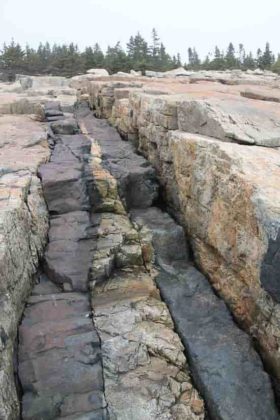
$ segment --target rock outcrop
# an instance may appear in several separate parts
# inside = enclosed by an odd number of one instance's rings
[[[145,400],[143,388],[151,389],[150,379],[138,388],[138,377],[144,375],[149,378],[155,362],[151,357],[148,369],[146,363],[141,361],[144,357],[142,345],[148,346],[148,354],[162,357],[185,371],[182,357],[174,358],[172,343],[178,343],[177,338],[172,338],[172,332],[157,324],[169,325],[170,320],[160,321],[156,314],[158,305],[151,297],[158,295],[152,281],[155,277],[164,298],[169,305],[176,327],[182,338],[191,364],[191,371],[212,418],[252,419],[259,418],[275,419],[279,417],[275,405],[270,379],[263,369],[262,362],[253,347],[252,340],[234,324],[230,314],[222,300],[216,297],[205,277],[193,268],[189,260],[183,229],[167,214],[152,206],[155,188],[149,189],[150,200],[143,199],[132,203],[126,199],[127,193],[133,186],[133,178],[130,184],[122,185],[123,167],[129,172],[131,167],[127,160],[134,161],[136,170],[138,161],[148,169],[149,165],[140,158],[131,144],[124,142],[106,122],[94,119],[92,115],[83,111],[78,114],[81,130],[97,144],[103,168],[116,178],[123,201],[130,214],[133,225],[124,221],[126,217],[108,213],[105,219],[101,218],[100,237],[97,242],[97,253],[93,258],[92,282],[95,323],[100,333],[104,367],[105,393],[111,416],[118,418],[154,418],[155,414],[161,418],[169,418],[167,408],[174,397],[168,389],[159,391],[169,396],[163,406],[160,392],[158,396],[158,404]],[[182,394],[171,412],[171,418],[184,418],[188,416],[186,409],[182,410],[181,404],[187,395]],[[144,263],[147,268],[154,262],[159,266],[159,273],[152,271],[150,275],[130,269],[129,267],[141,267]],[[141,196],[141,190],[138,186],[140,176],[145,181],[145,172],[139,172],[138,178],[134,177],[135,189]],[[146,367],[131,371],[130,365],[135,366],[135,359]],[[106,286],[101,283],[106,277],[111,278]],[[194,414],[199,406],[198,401],[193,407]],[[131,402],[131,410],[127,410],[127,400]],[[132,348],[126,341],[133,339]],[[156,184],[152,176],[150,185]],[[140,314],[138,308],[139,300],[141,309]],[[153,315],[148,315],[152,307]],[[228,401],[228,394],[233,398]],[[165,344],[167,336],[169,345]]]
[[[80,127],[83,133],[69,134],[64,118],[50,123],[50,133],[49,144],[52,149],[50,161],[40,166],[39,172],[50,215],[49,242],[45,253],[43,271],[36,276],[38,282],[29,298],[19,330],[19,377],[22,389],[22,418],[28,420],[34,420],[39,418],[96,419],[131,418],[136,419],[189,419],[199,420],[204,418],[204,403],[192,383],[182,343],[174,330],[173,322],[165,303],[161,301],[155,282],[156,271],[146,266],[152,262],[152,244],[147,242],[146,247],[141,243],[138,230],[129,217],[126,207],[144,208],[150,206],[157,197],[158,190],[154,171],[144,159],[134,153],[131,145],[124,143],[114,130],[95,119],[82,110],[78,117]],[[143,202],[131,192],[137,187]],[[109,147],[114,141],[118,143],[113,151]],[[77,126],[76,121],[68,120],[73,127]],[[131,163],[135,157],[135,167]],[[116,159],[113,163],[113,152]]]
[[[2,193],[0,219],[0,362],[0,417],[6,420],[27,419],[149,419],[200,420],[208,418],[227,420],[280,419],[271,382],[278,387],[280,378],[280,346],[279,228],[280,106],[277,102],[279,78],[271,73],[213,72],[189,73],[178,70],[159,77],[143,77],[137,74],[119,74],[113,77],[93,72],[72,79],[71,84],[78,89],[78,104],[74,107],[73,89],[63,80],[31,78],[20,76],[15,84],[0,88],[0,110],[7,112],[31,112],[34,116],[1,116],[0,172]]]
[[[37,176],[37,170],[39,165],[48,159],[49,151],[47,144],[47,136],[45,130],[27,117],[21,116],[14,117],[1,115],[0,122],[1,141],[0,146],[0,191],[1,197],[0,206],[0,353],[0,419],[14,419],[19,418],[19,405],[14,380],[14,360],[16,360],[16,350],[15,352],[18,324],[21,318],[25,302],[33,285],[35,274],[46,243],[48,227],[48,215],[43,196],[40,181]]]
[[[13,83],[0,83],[0,114],[37,114],[40,106],[52,101],[59,103],[64,112],[71,112],[76,101],[76,90],[69,87],[70,80],[63,77],[39,76],[33,76],[17,75],[17,80]]]
[[[209,279],[212,285],[229,306],[241,326],[255,338],[267,367],[280,379],[279,335],[280,331],[278,293],[279,265],[277,258],[280,219],[279,206],[279,133],[280,109],[277,103],[240,98],[241,87],[231,87],[216,83],[179,85],[183,94],[178,94],[177,84],[166,83],[167,95],[148,94],[146,88],[163,89],[163,81],[145,82],[142,88],[128,87],[128,93],[119,88],[118,83],[113,79],[107,82],[91,83],[82,89],[89,94],[89,102],[97,114],[106,118],[117,127],[122,135],[137,144],[140,152],[145,155],[156,169],[165,199],[175,217],[184,225],[190,239],[196,262]],[[271,86],[272,76],[263,76]],[[106,99],[109,90],[110,102]]]

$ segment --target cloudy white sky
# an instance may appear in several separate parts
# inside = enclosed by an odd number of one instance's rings
[[[239,43],[244,43],[246,49],[255,51],[259,46],[263,48],[265,42],[269,41],[274,52],[280,51],[280,0],[74,0],[0,0],[0,43],[9,42],[12,38],[23,44],[28,43],[32,46],[37,46],[40,41],[45,41],[61,43],[75,41],[81,48],[99,42],[104,50],[108,44],[113,45],[120,40],[124,47],[130,35],[134,34],[139,30],[145,38],[149,38],[152,28],[156,28],[162,40],[170,53],[180,52],[185,60],[188,46],[195,46],[202,57],[213,49],[216,44],[225,49],[231,40],[237,47]]]

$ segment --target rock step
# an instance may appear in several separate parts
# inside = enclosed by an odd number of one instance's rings
[[[182,238],[182,229],[167,214],[155,208],[144,210],[137,210],[132,212],[132,218],[137,224],[145,237],[150,232],[155,250],[157,263],[161,266],[161,271],[156,280],[164,300],[169,308],[178,332],[185,346],[189,360],[193,377],[197,386],[204,398],[212,419],[252,420],[256,419],[271,420],[280,418],[275,403],[270,379],[264,371],[260,357],[256,352],[248,335],[239,329],[234,322],[224,302],[215,295],[208,281],[200,272],[190,265],[186,267],[187,256]]]
[[[63,135],[57,139],[50,161],[39,168],[39,175],[42,181],[44,195],[50,212],[56,214],[62,214],[68,212],[79,210],[89,210],[89,202],[88,198],[84,156],[90,153],[90,149],[91,145],[89,140],[85,136],[79,135]]]
[[[46,419],[52,419],[86,413],[96,413],[98,419],[106,419],[106,413],[103,392],[103,380],[99,339],[91,321],[91,311],[87,295],[78,293],[57,293],[59,294],[33,295],[29,299],[19,331],[19,374],[23,391],[22,410],[23,419],[29,420]],[[46,279],[40,290],[50,288]]]
[[[91,113],[84,117],[83,110],[77,110],[77,117],[79,124],[83,133],[88,135],[97,141],[101,149],[102,166],[109,171],[114,178],[118,181],[118,190],[121,198],[128,209],[133,208],[146,208],[152,205],[158,199],[158,184],[156,181],[155,171],[149,163],[141,156],[135,153],[135,149],[131,143],[124,142],[115,129],[110,126],[106,121],[95,118]]]

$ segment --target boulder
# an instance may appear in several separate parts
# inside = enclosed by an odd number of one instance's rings
[[[140,71],[130,70],[130,74],[136,77],[141,76],[142,76],[142,72]]]
[[[56,121],[51,123],[50,126],[54,134],[71,135],[75,134],[79,132],[79,129],[76,121],[72,118]]]
[[[210,98],[206,100],[183,100],[179,103],[178,110],[178,124],[179,130],[188,132],[201,134],[225,141],[264,146],[269,147],[280,147],[280,128],[279,124],[280,118],[280,108],[272,108],[263,103],[263,106],[240,99],[234,98],[221,100],[214,98]]]
[[[109,74],[107,70],[105,69],[89,69],[88,71],[87,69],[87,74],[93,75],[97,77],[100,77],[109,76]]]
[[[194,72],[192,72],[186,71],[184,67],[180,67],[169,71],[164,72],[164,76],[167,77],[175,77],[188,76]]]
[[[280,103],[280,90],[274,89],[257,88],[253,89],[249,88],[245,90],[240,92],[241,96],[251,99]]]

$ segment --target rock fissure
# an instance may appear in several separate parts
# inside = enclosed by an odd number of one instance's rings
[[[121,80],[78,77],[70,81],[78,85],[81,101],[74,114],[65,113],[65,103],[54,102],[38,107],[37,120],[48,122],[48,144],[38,124],[25,117],[14,117],[10,142],[1,142],[1,154],[4,158],[0,186],[0,226],[4,235],[0,250],[1,327],[0,391],[0,419],[11,420],[20,417],[12,381],[12,350],[14,333],[26,299],[27,303],[19,332],[18,369],[22,387],[22,417],[28,419],[159,419],[279,419],[271,382],[255,349],[259,349],[266,366],[277,379],[278,373],[279,308],[277,283],[278,239],[276,232],[278,205],[275,184],[279,167],[277,102],[272,110],[267,93],[263,102],[241,98],[238,83],[224,88],[216,82],[203,90],[203,84],[191,85],[195,77],[184,78],[184,84],[141,78],[138,84],[123,76]],[[49,238],[43,260],[43,269],[38,271],[36,285],[28,297],[47,236],[47,230]],[[106,117],[127,141],[123,141],[115,130],[104,120],[95,118],[87,106],[87,100],[98,117]],[[0,123],[2,138],[10,138],[4,123],[11,117],[3,116]],[[39,97],[20,105],[31,110]],[[234,320],[252,335],[253,339],[236,326]],[[192,243],[190,250],[181,225]],[[167,208],[181,226],[165,212]],[[42,197],[42,186],[48,210]],[[39,166],[40,184],[36,175]]]
[[[173,236],[170,232],[170,226],[177,225],[170,219],[165,229],[161,226],[159,220],[170,217],[158,209],[151,207],[140,210],[131,208],[130,217],[138,227],[137,229],[144,241],[140,239],[141,246],[153,243],[149,263],[155,259],[161,268],[160,274],[156,276],[158,285],[165,300],[168,304],[178,332],[183,340],[192,369],[192,373],[196,383],[203,394],[211,416],[215,418],[252,418],[265,416],[278,418],[278,413],[276,409],[271,384],[269,379],[264,372],[261,361],[254,349],[253,343],[235,324],[230,314],[220,298],[215,295],[208,284],[206,279],[193,268],[189,263],[186,251],[178,250],[178,242],[181,248],[185,240],[182,229]],[[273,411],[268,414],[267,408],[257,414],[252,412],[252,398],[259,398],[259,385],[261,381],[270,394],[270,403]],[[204,355],[199,356],[199,346],[211,347],[211,340],[215,348],[211,351],[218,352],[219,346],[222,355],[213,357],[213,365],[210,357],[207,362]],[[238,383],[238,390],[227,389],[227,381],[215,390],[216,377],[224,376],[228,379],[232,374],[237,375],[235,379],[229,380],[230,383]],[[237,373],[238,369],[244,362],[247,370],[250,365],[254,374],[259,370],[259,379],[254,378],[250,384],[248,380],[249,374]],[[179,296],[185,303],[192,299],[197,307],[195,314],[191,316],[191,312],[185,313],[181,306]],[[104,156],[108,159],[107,151],[110,135],[105,139],[100,139],[91,128],[92,134],[99,143]],[[221,402],[221,389],[225,390],[225,395],[233,394],[236,406],[236,413],[234,407]],[[205,335],[200,344],[188,329],[191,325],[199,331],[205,331]],[[88,122],[84,121],[83,126],[99,124],[104,126],[104,122],[89,121],[94,117],[89,117]],[[254,402],[256,411],[264,409],[262,402],[258,407]],[[179,290],[175,294],[174,301],[172,301],[172,289]],[[222,363],[224,350],[227,361],[226,365]],[[238,395],[241,389],[244,380],[244,390]],[[169,249],[177,243],[173,252]],[[117,149],[115,137],[113,148]],[[212,337],[207,337],[210,328]],[[200,277],[198,283],[193,279]],[[161,242],[165,235],[168,239]],[[211,374],[205,373],[208,369],[210,369]],[[105,162],[105,167],[111,167]],[[126,198],[124,194],[124,203],[126,203]],[[245,390],[249,393],[245,397]],[[215,314],[210,315],[213,309]],[[227,372],[222,374],[224,368]],[[238,347],[239,353],[235,353]],[[211,384],[211,378],[215,381]],[[120,146],[122,141],[119,137]],[[172,278],[177,279],[172,282]],[[236,399],[240,400],[237,404]],[[208,356],[211,352],[209,349]]]

